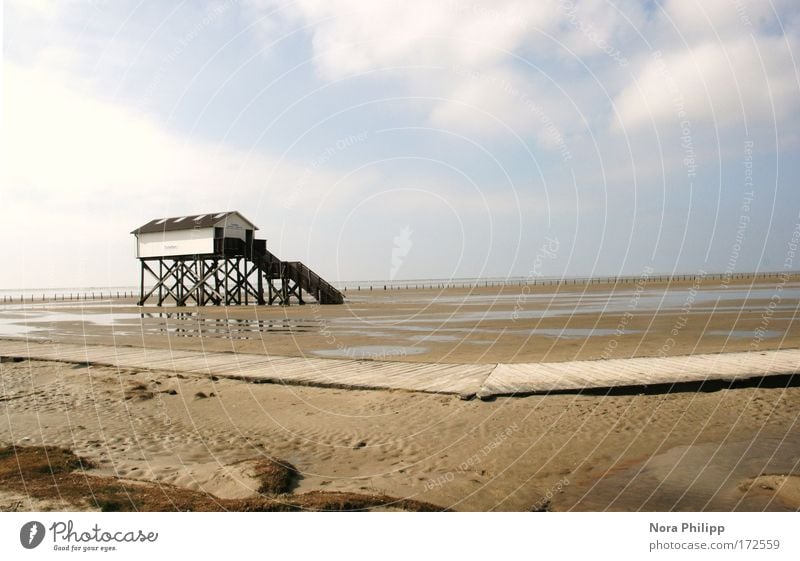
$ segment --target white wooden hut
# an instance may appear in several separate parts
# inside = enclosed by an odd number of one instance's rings
[[[218,255],[223,253],[224,240],[242,240],[242,247],[249,247],[253,241],[254,231],[258,229],[254,224],[237,211],[155,219],[131,232],[136,238],[136,258],[143,259],[164,257]]]

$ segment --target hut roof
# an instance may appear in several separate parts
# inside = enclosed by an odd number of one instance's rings
[[[258,229],[253,223],[237,211],[225,211],[227,212],[209,213],[205,214],[153,219],[147,223],[132,231],[131,234],[138,234],[171,231],[200,228],[208,228],[213,227],[222,222],[223,223],[232,215],[237,215],[252,226],[254,230]]]

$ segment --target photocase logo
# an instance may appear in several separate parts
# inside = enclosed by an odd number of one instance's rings
[[[391,257],[392,266],[390,272],[390,280],[394,279],[403,262],[403,258],[407,256],[413,244],[411,240],[411,236],[413,232],[409,226],[405,226],[398,235],[393,238],[394,246],[392,250],[392,259]]]
[[[40,545],[45,536],[45,528],[43,524],[37,521],[30,521],[22,526],[20,533],[20,541],[22,546],[27,549],[33,549]]]

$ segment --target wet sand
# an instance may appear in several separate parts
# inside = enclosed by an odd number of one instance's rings
[[[150,348],[246,352],[286,356],[307,356],[452,363],[545,362],[761,350],[800,347],[800,282],[794,279],[789,282],[738,279],[722,287],[718,281],[672,283],[647,282],[616,285],[516,286],[437,290],[349,291],[345,306],[321,306],[314,303],[287,307],[136,307],[129,301],[42,304],[0,307],[0,336],[26,337],[77,343],[143,346]]]
[[[800,510],[800,386],[796,376],[754,380],[728,388],[725,384],[674,387],[668,394],[644,389],[461,401],[457,397],[398,391],[368,391],[258,384],[154,370],[136,370],[41,361],[0,362],[0,444],[59,445],[93,461],[97,475],[167,483],[225,498],[253,497],[259,486],[248,466],[265,456],[284,459],[299,469],[298,491],[331,490],[385,494],[462,510]],[[772,281],[752,286],[746,279],[720,289],[718,281],[699,289],[682,282],[666,293],[663,285],[537,287],[525,296],[521,287],[479,288],[440,291],[402,290],[363,294],[349,292],[346,306],[293,306],[289,308],[147,308],[145,317],[129,302],[53,304],[0,308],[0,336],[156,348],[239,351],[305,356],[331,351],[380,360],[471,362],[555,361],[799,347],[797,281],[779,287]],[[0,490],[0,509],[83,509],[86,504],[49,505]]]

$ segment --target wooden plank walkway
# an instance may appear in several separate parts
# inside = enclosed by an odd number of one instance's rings
[[[766,376],[787,375],[800,373],[800,348],[788,350],[745,352],[666,357],[619,359],[527,364],[498,364],[476,394],[482,398],[499,395],[521,394],[576,390],[592,388],[607,388],[707,381],[715,380],[730,381]]]
[[[203,352],[71,344],[0,340],[0,356],[88,363],[127,368],[156,370],[247,379],[252,381],[302,385],[371,389],[396,389],[426,392],[462,394],[468,396],[475,395],[496,364],[467,365],[311,358],[260,355],[243,353]]]
[[[483,399],[499,395],[523,394],[717,380],[730,381],[757,377],[800,373],[800,349],[650,358],[640,358],[550,363],[502,364],[445,364],[291,357],[238,353],[187,351],[57,343],[42,343],[19,340],[0,340],[0,356],[99,364],[110,366],[230,377],[262,382],[362,389],[396,389],[413,391],[458,394],[465,397],[476,395]]]

